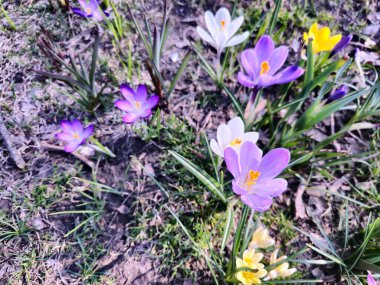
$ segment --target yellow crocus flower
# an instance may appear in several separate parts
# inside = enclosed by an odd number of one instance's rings
[[[296,268],[289,268],[289,264],[288,262],[284,262],[277,267],[269,272],[267,278],[268,280],[272,279],[281,278],[285,278],[290,276],[294,274],[297,270]],[[279,249],[276,249],[271,255],[270,260],[270,264],[273,264],[287,258],[287,256],[282,256],[278,258],[277,257]]]
[[[252,240],[249,246],[249,248],[258,248],[265,249],[274,245],[275,244],[275,240],[270,237],[268,229],[261,226],[257,228],[253,234]]]
[[[244,251],[243,255],[243,259],[239,258],[236,259],[236,268],[246,267],[251,269],[255,271],[240,271],[236,274],[236,278],[244,285],[249,285],[258,284],[262,283],[260,279],[266,276],[268,272],[264,269],[265,265],[259,262],[263,259],[263,253],[256,253],[254,249]]]
[[[341,40],[342,36],[341,34],[336,35],[330,37],[331,32],[329,27],[323,27],[319,29],[317,23],[314,23],[310,28],[309,33],[304,32],[303,38],[306,44],[308,44],[309,39],[312,39],[312,44],[313,52],[314,54],[325,51],[331,51],[335,46]]]

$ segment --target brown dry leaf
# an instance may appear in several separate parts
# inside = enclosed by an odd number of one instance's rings
[[[306,214],[306,208],[304,203],[302,197],[305,191],[306,187],[303,183],[301,183],[298,188],[296,195],[295,202],[296,214],[296,218],[307,219],[308,217]]]

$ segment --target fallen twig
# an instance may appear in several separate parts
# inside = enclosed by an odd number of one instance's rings
[[[84,156],[76,152],[74,152],[70,153],[79,159],[91,168],[94,168],[95,166],[93,162],[88,159]],[[53,145],[43,142],[41,144],[42,148],[53,150],[64,151],[64,147]]]
[[[8,150],[11,158],[19,169],[24,169],[26,165],[25,161],[23,159],[16,148],[14,147],[12,142],[11,139],[11,135],[8,131],[6,127],[3,119],[0,113],[0,134],[3,139]]]

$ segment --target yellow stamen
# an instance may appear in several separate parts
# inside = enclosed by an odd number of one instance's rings
[[[245,180],[245,186],[248,188],[256,184],[261,174],[259,171],[256,171],[250,170]]]
[[[72,135],[74,139],[79,139],[79,135],[76,133],[75,133]]]
[[[86,14],[92,14],[92,12],[91,8],[86,8],[85,10]]]
[[[136,108],[139,109],[141,108],[141,103],[137,101],[135,103]]]
[[[226,24],[225,20],[221,20],[220,22],[221,28],[221,30],[224,30]]]
[[[270,65],[269,65],[268,61],[263,61],[261,64],[260,76],[262,74],[266,74],[268,73],[270,69]]]
[[[233,140],[232,140],[230,144],[232,146],[240,145],[242,143],[241,139],[237,138]]]

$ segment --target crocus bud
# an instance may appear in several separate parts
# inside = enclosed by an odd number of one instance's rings
[[[331,94],[327,100],[327,103],[329,103],[336,100],[340,99],[346,95],[348,93],[349,89],[348,87],[344,85],[337,89]]]
[[[353,36],[352,35],[348,35],[348,36],[342,38],[335,46],[329,56],[330,58],[334,56],[334,55],[338,53],[342,50],[349,44],[352,39]]]

